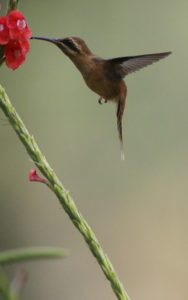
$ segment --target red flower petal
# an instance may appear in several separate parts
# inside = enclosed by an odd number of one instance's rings
[[[10,12],[7,17],[7,25],[9,29],[10,38],[13,39],[26,39],[26,40],[31,38],[31,32],[28,27],[27,23],[22,13],[17,10],[14,10]]]
[[[3,45],[7,44],[8,43],[10,38],[9,37],[9,29],[7,25],[7,17],[5,16],[1,17],[0,18],[0,44]]]
[[[31,169],[29,175],[29,179],[30,181],[34,181],[43,183],[47,183],[45,179],[41,178],[37,173],[35,169]]]
[[[30,46],[27,40],[19,40],[20,48],[21,46],[22,52],[24,52],[26,55],[30,49]]]
[[[17,27],[17,20],[25,20],[24,16],[23,15],[20,11],[16,10],[12,10],[8,15],[8,17],[7,15],[8,19],[7,23],[9,28],[13,28]]]
[[[26,46],[24,46],[18,41],[14,40],[10,40],[10,42],[5,46],[4,55],[5,53],[6,63],[7,67],[12,69],[13,70],[14,70],[20,66],[20,65],[24,63],[26,58],[26,54],[28,50],[26,50]],[[26,43],[28,43],[27,40]]]

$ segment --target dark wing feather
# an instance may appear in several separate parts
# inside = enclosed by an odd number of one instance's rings
[[[113,68],[113,69],[115,73],[114,75],[118,78],[122,78],[130,73],[137,71],[163,58],[164,58],[170,54],[172,53],[170,52],[166,52],[164,53],[148,54],[144,55],[132,56],[126,57],[122,57],[110,59],[107,60]]]

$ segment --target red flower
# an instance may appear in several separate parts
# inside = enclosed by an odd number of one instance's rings
[[[27,52],[29,51],[29,45],[28,41],[21,42],[16,40],[10,40],[10,41],[5,47],[4,53],[5,55],[6,63],[7,67],[12,69],[13,70],[14,70],[19,67],[19,66],[25,62]]]
[[[7,66],[12,69],[14,70],[24,63],[26,58],[26,55],[30,48],[27,40],[31,38],[31,32],[28,27],[24,17],[21,12],[17,10],[13,10],[8,14],[9,15],[4,17],[0,17],[0,45],[5,45],[4,49],[4,53],[6,61]]]
[[[9,35],[9,29],[7,25],[7,17],[3,16],[4,17],[0,17],[0,44],[3,45],[7,44],[10,38]]]
[[[10,40],[11,39],[22,39],[27,40],[31,38],[31,32],[28,27],[25,19],[21,12],[18,11],[18,10],[14,10],[10,12],[7,17],[7,25],[9,29]]]
[[[39,176],[36,171],[35,169],[31,169],[29,175],[29,179],[30,181],[34,181],[43,183],[47,183],[47,181]]]

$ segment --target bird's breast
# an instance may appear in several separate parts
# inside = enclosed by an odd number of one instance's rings
[[[109,78],[105,76],[104,72],[101,70],[95,69],[97,70],[93,70],[86,75],[88,76],[84,76],[84,79],[88,87],[100,96],[108,100],[112,99],[116,97],[119,95],[121,88],[121,83],[116,81],[116,82],[112,80],[109,80]]]
[[[74,63],[81,73],[88,87],[93,91],[104,98],[108,100],[111,100],[115,98],[121,93],[122,85],[123,84],[124,86],[124,82],[122,80],[118,80],[113,76],[109,76],[109,75],[105,67],[105,60],[102,59],[98,57],[92,55],[91,57],[86,57],[82,56],[78,59],[79,58],[73,60]]]

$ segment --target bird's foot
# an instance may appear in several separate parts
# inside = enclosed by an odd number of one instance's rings
[[[105,101],[104,103],[107,103],[107,99],[104,99],[101,95],[99,99],[98,98],[98,103],[101,104],[102,104],[102,99],[106,100]]]
[[[102,96],[98,99],[98,103],[101,104],[102,104],[102,98],[103,100]]]

